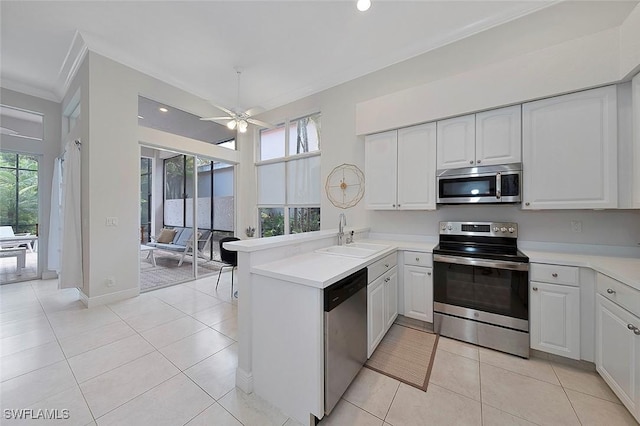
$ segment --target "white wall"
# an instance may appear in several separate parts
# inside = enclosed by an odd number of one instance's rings
[[[342,163],[356,164],[364,171],[364,138],[355,134],[398,127],[400,122],[406,125],[510,103],[517,103],[532,97],[541,97],[608,83],[620,79],[620,28],[583,28],[564,32],[563,23],[558,21],[541,33],[527,17],[384,69],[263,114],[261,118],[267,121],[276,122],[314,111],[322,112],[322,185],[333,168]],[[439,220],[506,220],[518,222],[522,240],[632,246],[640,242],[640,212],[631,210],[593,211],[523,211],[513,206],[445,206],[434,212],[394,212],[366,211],[362,202],[345,212],[350,225],[371,227],[372,232],[405,234],[436,237]],[[343,211],[333,206],[323,193],[321,229],[337,228],[338,214]],[[358,121],[359,108],[364,104],[379,121],[369,120],[365,125]],[[242,192],[249,188],[255,192],[255,174],[243,175]],[[243,200],[243,210],[255,212],[255,193],[250,200]],[[582,220],[582,233],[571,233],[571,220]],[[554,22],[554,7],[542,11],[548,21]],[[423,98],[406,95],[416,93],[416,86]],[[535,81],[535,90],[530,90],[530,79]],[[629,17],[625,25],[636,21]],[[639,6],[633,11],[633,17],[640,10]],[[556,7],[573,7],[570,3]]]
[[[49,221],[51,201],[51,185],[53,173],[54,159],[60,154],[61,148],[60,138],[62,121],[60,104],[50,101],[2,88],[0,92],[1,103],[7,105],[44,114],[44,141],[38,141],[0,136],[0,149],[23,153],[33,154],[40,156],[38,177],[39,181],[39,206],[38,267],[38,271],[46,277],[54,276],[52,272],[47,270],[48,258],[48,251]]]
[[[216,111],[204,100],[94,53],[89,51],[63,102],[63,109],[77,89],[81,87],[82,111],[79,125],[73,136],[82,139],[82,168],[84,280],[83,293],[87,296],[89,305],[105,303],[135,295],[138,291],[139,261],[139,171],[140,144],[219,159],[232,163],[237,162],[240,153],[201,142],[138,126],[138,95],[156,99],[179,109],[199,115],[211,115]],[[105,227],[105,221],[109,216],[118,218],[118,227]],[[110,277],[116,282],[111,288],[105,284]]]

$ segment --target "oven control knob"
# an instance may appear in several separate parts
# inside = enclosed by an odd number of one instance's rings
[[[504,233],[505,231],[506,233],[507,229],[506,227],[502,227],[501,226],[500,231]]]
[[[512,227],[509,227],[508,229],[509,233],[514,233],[515,231],[516,230]]]
[[[447,228],[450,232],[453,228],[452,225],[448,225]]]
[[[493,230],[495,232],[497,232],[501,229],[498,227],[494,227]]]

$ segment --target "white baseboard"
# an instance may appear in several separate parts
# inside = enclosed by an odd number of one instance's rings
[[[139,287],[134,288],[107,294],[94,297],[87,297],[82,290],[79,289],[80,299],[84,305],[90,308],[103,305],[108,304],[138,296],[140,294]]]
[[[41,279],[46,280],[50,279],[54,279],[58,278],[58,274],[54,271],[47,271],[49,270],[41,272],[43,273]]]
[[[244,369],[238,368],[236,370],[236,386],[244,392],[248,394],[253,393],[253,377],[251,373],[247,373]]]

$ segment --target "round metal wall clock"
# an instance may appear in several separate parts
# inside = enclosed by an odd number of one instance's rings
[[[352,164],[343,164],[334,168],[327,178],[325,186],[325,191],[327,196],[334,206],[344,209],[350,208],[354,206],[362,199],[365,189],[365,180],[363,172],[356,166]]]

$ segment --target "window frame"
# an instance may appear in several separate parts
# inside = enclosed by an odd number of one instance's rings
[[[290,204],[289,198],[290,198],[286,185],[288,181],[288,171],[287,162],[320,156],[321,158],[322,150],[322,134],[320,130],[319,134],[318,145],[318,150],[309,152],[290,154],[290,128],[291,124],[308,117],[315,116],[319,116],[321,121],[322,111],[316,111],[311,113],[299,116],[295,118],[286,119],[275,126],[277,128],[282,127],[284,132],[284,148],[285,156],[263,160],[260,158],[262,151],[262,134],[266,129],[261,129],[258,133],[258,140],[256,144],[256,158],[259,158],[254,164],[256,175],[256,184],[259,185],[257,173],[258,167],[273,164],[284,163],[285,185],[285,201],[283,205],[275,204],[259,204],[256,199],[256,209],[258,222],[257,227],[257,235],[262,236],[262,222],[260,212],[261,209],[284,209],[284,235],[291,235],[290,222],[290,209],[295,208],[316,208],[321,210],[321,203],[301,205],[302,204]],[[322,187],[322,181],[317,183]]]
[[[0,166],[0,169],[5,169],[15,171],[15,220],[11,223],[1,223],[0,225],[9,226],[13,228],[15,233],[19,233],[26,232],[21,229],[34,228],[33,234],[38,235],[40,200],[40,189],[39,185],[40,175],[40,156],[33,154],[23,153],[8,151],[1,151],[4,153],[15,155],[15,162],[13,167],[5,166]],[[20,175],[20,171],[31,172],[35,172],[37,184],[36,189],[36,201],[38,205],[36,212],[36,223],[20,224]],[[20,167],[20,156],[25,157],[30,157],[35,161],[36,165],[35,169]]]

